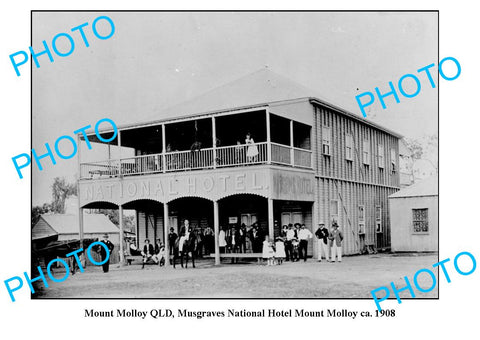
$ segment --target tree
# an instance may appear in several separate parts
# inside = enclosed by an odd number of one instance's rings
[[[53,212],[61,214],[65,212],[65,200],[68,196],[77,194],[77,188],[75,184],[71,184],[66,182],[65,178],[55,177],[52,186],[52,204],[51,202]]]
[[[41,206],[36,206],[32,207],[31,220],[32,225],[31,223],[32,228],[38,221],[40,217],[40,215],[52,212],[52,205],[49,203],[45,203]]]
[[[410,155],[410,159],[405,167],[409,175],[411,175],[413,180],[427,176],[433,173],[438,173],[438,135],[434,134],[435,135],[426,135],[419,139],[404,138],[405,144],[411,153]]]
[[[421,142],[415,139],[405,138],[404,140],[407,147],[410,150],[411,154],[411,158],[415,160],[421,159],[421,158],[423,154],[423,148]]]

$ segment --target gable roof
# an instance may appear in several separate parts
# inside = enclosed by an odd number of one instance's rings
[[[188,118],[194,116],[200,116],[220,112],[260,107],[275,103],[284,103],[299,100],[309,101],[318,105],[326,106],[351,118],[386,132],[396,137],[401,138],[399,134],[362,117],[346,110],[329,100],[322,98],[317,92],[274,72],[266,67],[208,91],[203,94],[159,112],[137,123],[121,125],[119,129],[151,125],[170,120]],[[112,131],[111,128],[99,130],[103,132]],[[88,134],[93,135],[93,129],[89,129]]]
[[[438,175],[434,175],[419,182],[411,185],[389,196],[389,198],[400,198],[408,197],[431,196],[438,196]]]
[[[269,103],[302,98],[319,97],[313,91],[291,80],[272,71],[267,68],[264,68],[218,87],[192,99],[169,108],[151,118],[176,118],[180,116],[190,116],[194,114],[221,111],[237,108],[251,107],[260,106]]]
[[[70,214],[45,214],[40,216],[48,225],[52,229],[58,234],[77,234],[79,231],[79,222],[78,215]],[[84,214],[84,233],[119,233],[118,227],[109,220],[108,217],[102,214]]]

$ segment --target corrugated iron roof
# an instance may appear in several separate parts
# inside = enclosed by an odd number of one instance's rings
[[[411,185],[389,196],[389,198],[400,198],[408,197],[431,196],[438,196],[438,175],[434,175],[419,182]]]
[[[78,215],[68,214],[45,214],[40,216],[48,223],[48,225],[59,234],[70,234],[79,232],[79,222]],[[119,233],[118,227],[109,220],[108,217],[102,214],[84,214],[84,233]]]
[[[264,68],[223,85],[215,88],[203,94],[184,102],[159,112],[152,116],[138,123],[121,125],[119,128],[129,128],[160,123],[166,121],[221,112],[264,106],[274,103],[287,102],[300,99],[310,100],[316,103],[328,106],[337,111],[350,117],[400,138],[400,135],[360,116],[343,109],[338,105],[329,100],[323,98],[317,92],[274,72],[267,68]],[[100,130],[103,131],[111,131],[111,129]],[[94,130],[89,130],[90,134]]]

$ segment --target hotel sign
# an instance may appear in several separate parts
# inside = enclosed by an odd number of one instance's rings
[[[135,200],[148,199],[163,203],[184,197],[199,197],[214,201],[236,194],[254,194],[268,198],[313,201],[314,174],[283,170],[277,170],[266,168],[244,169],[234,168],[225,170],[201,171],[126,177],[122,178],[88,180],[80,181],[80,201],[81,207],[93,202],[108,202],[116,204],[124,204]]]

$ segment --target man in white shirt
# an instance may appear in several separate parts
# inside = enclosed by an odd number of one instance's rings
[[[322,257],[322,253],[323,253],[325,257],[327,262],[329,262],[329,255],[328,238],[329,234],[328,230],[325,226],[324,222],[320,222],[319,224],[319,228],[317,230],[315,234],[318,240],[317,246],[318,258],[318,262],[321,262]]]
[[[286,256],[286,261],[293,261],[293,257],[292,250],[293,252],[292,246],[292,242],[294,238],[295,240],[295,232],[292,224],[289,224],[288,229],[286,232],[285,248]]]
[[[307,229],[306,228],[305,224],[302,224],[300,229],[298,233],[298,237],[300,241],[299,246],[299,254],[301,259],[303,254],[304,262],[307,260],[307,253],[308,239],[311,239],[313,236],[311,232]]]

